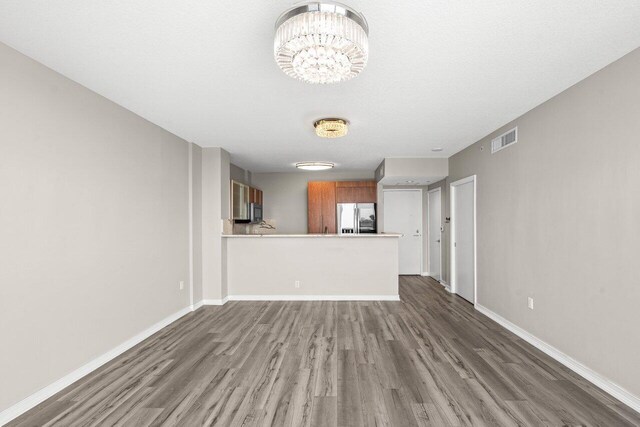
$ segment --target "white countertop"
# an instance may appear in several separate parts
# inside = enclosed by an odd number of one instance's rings
[[[403,235],[400,233],[381,233],[377,234],[369,233],[363,233],[361,234],[261,234],[245,234],[223,235],[221,236],[227,238],[380,238],[399,237]]]

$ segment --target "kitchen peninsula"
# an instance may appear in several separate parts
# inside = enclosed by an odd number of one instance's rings
[[[242,300],[398,300],[398,234],[279,234],[257,235],[223,235],[223,250],[226,255],[226,273],[229,299]]]

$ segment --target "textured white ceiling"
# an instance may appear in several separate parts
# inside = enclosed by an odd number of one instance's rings
[[[335,161],[340,169],[373,169],[385,157],[447,157],[634,49],[640,46],[640,2],[636,0],[598,0],[404,1],[354,0],[347,3],[364,14],[370,25],[370,61],[364,72],[356,79],[336,85],[313,86],[288,78],[278,69],[272,56],[273,26],[278,15],[293,3],[288,1],[172,0],[1,0],[0,5],[0,40],[68,77],[178,135],[203,146],[221,146],[230,151],[234,162],[255,172],[291,170],[295,161],[316,160]],[[311,123],[324,116],[345,117],[352,123],[348,137],[331,141],[315,137]],[[442,153],[432,153],[432,147],[443,147]]]

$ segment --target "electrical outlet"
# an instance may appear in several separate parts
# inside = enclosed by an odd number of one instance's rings
[[[300,281],[296,280],[294,284],[295,288],[300,288]]]
[[[534,301],[532,297],[528,297],[528,304],[527,304],[529,309],[533,310],[534,308]]]
[[[182,290],[184,289],[184,281],[180,281],[179,284],[179,289]]]

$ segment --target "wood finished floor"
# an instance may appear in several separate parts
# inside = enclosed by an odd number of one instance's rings
[[[411,276],[400,278],[401,302],[230,302],[221,307],[204,307],[188,315],[15,420],[10,426],[155,426],[248,425],[299,426],[471,426],[496,425],[557,426],[590,425],[611,426],[640,425],[640,416],[481,314],[461,298],[448,294],[434,280]]]

